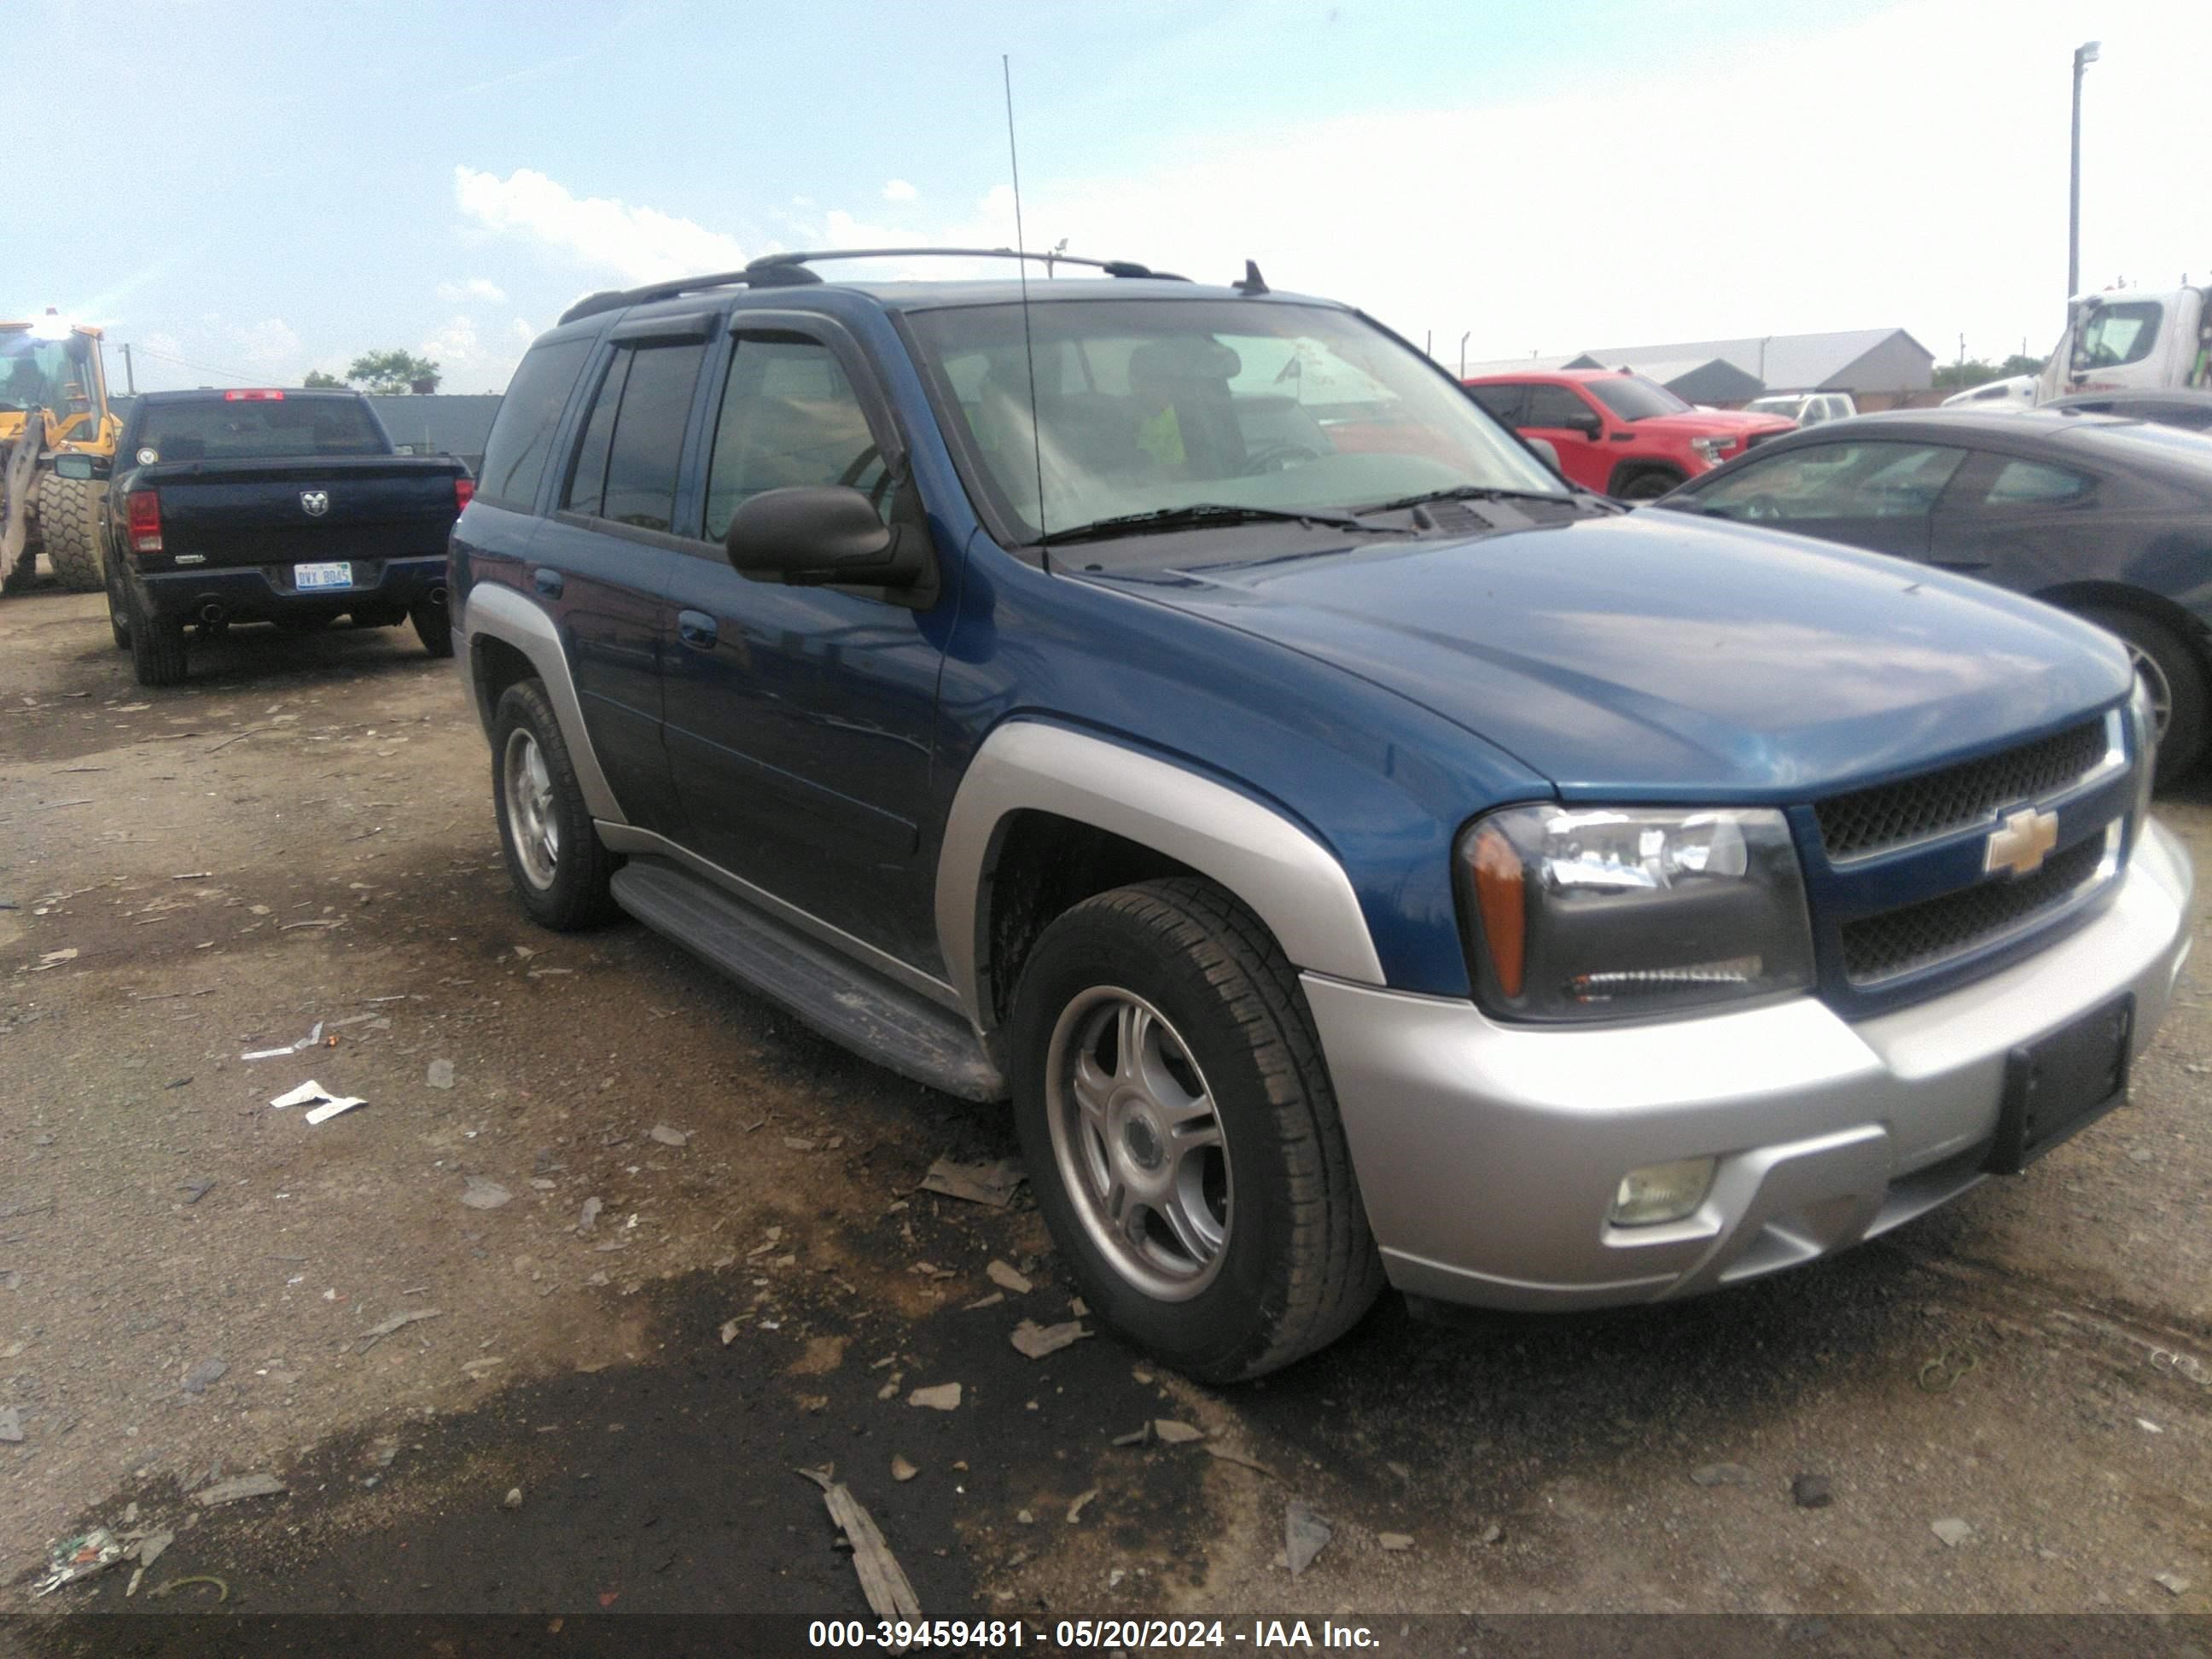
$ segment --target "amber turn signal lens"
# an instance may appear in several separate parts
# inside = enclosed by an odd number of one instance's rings
[[[1522,862],[1504,835],[1493,828],[1484,828],[1475,836],[1473,861],[1478,911],[1499,989],[1507,998],[1518,998],[1522,992],[1527,926]]]

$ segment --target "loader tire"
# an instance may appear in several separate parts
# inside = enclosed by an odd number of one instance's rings
[[[104,587],[104,574],[100,549],[100,511],[105,488],[94,481],[69,479],[50,473],[40,481],[38,507],[45,551],[57,580],[64,587],[76,592],[99,592]]]

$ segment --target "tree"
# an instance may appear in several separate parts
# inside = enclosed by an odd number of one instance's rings
[[[2001,371],[1996,366],[1980,359],[1967,359],[1961,362],[1942,365],[1934,371],[1931,380],[1934,389],[1958,390],[1983,384],[2000,377]]]
[[[337,377],[319,370],[311,370],[306,376],[302,383],[306,388],[334,389],[343,387],[346,383]]]
[[[356,358],[346,373],[345,380],[361,384],[364,392],[388,395],[410,392],[434,392],[440,380],[439,365],[434,361],[419,357],[401,349],[368,353]]]
[[[2040,375],[2046,365],[2045,358],[2014,353],[2007,358],[1998,368],[1997,373],[2000,379],[2022,375]]]

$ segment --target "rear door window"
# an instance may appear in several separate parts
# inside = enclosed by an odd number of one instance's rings
[[[2086,497],[2093,488],[2094,480],[2086,475],[2057,466],[2013,459],[2002,465],[1986,495],[1985,502],[1990,507],[2016,509],[2059,506]]]
[[[1526,388],[1516,385],[1482,385],[1467,388],[1470,396],[1499,422],[1510,427],[1517,424]]]
[[[561,504],[572,511],[640,530],[670,532],[683,443],[705,344],[695,342],[643,344],[618,350],[599,388],[575,452]]]
[[[487,440],[482,477],[475,499],[526,512],[532,508],[558,422],[593,342],[586,337],[538,345],[526,356],[511,381]]]

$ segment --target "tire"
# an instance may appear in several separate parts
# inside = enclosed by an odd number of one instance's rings
[[[415,629],[428,656],[434,659],[450,659],[453,654],[454,647],[448,611],[444,603],[431,599],[417,602],[409,613]]]
[[[1382,1262],[1367,1224],[1321,1048],[1294,972],[1259,921],[1211,882],[1180,878],[1114,890],[1070,908],[1044,929],[1024,968],[1012,1006],[1010,1034],[1017,1123],[1039,1206],[1088,1304],[1103,1322],[1191,1377],[1218,1383],[1250,1378],[1289,1364],[1334,1340],[1363,1316],[1382,1288]],[[1120,1226],[1103,1191],[1124,1176]],[[1133,1030],[1142,1066],[1123,1059],[1121,1036]],[[1167,1132],[1178,1121],[1191,1138],[1179,1154]],[[1128,1195],[1149,1183],[1160,1196],[1157,1205]]]
[[[114,645],[119,651],[131,649],[131,633],[125,601],[118,594],[118,581],[112,568],[106,574],[103,583],[106,599],[108,614]]]
[[[157,618],[149,614],[136,588],[126,580],[123,584],[127,620],[127,640],[132,656],[135,676],[138,684],[150,688],[180,684],[186,678],[187,666],[184,628],[181,620]]]
[[[517,682],[502,694],[495,708],[492,731],[493,775],[495,814],[509,876],[526,911],[539,925],[556,931],[574,931],[608,922],[619,914],[608,884],[620,861],[598,838],[557,720],[540,681]]]
[[[100,521],[104,488],[95,481],[70,479],[49,472],[39,482],[38,500],[40,531],[50,566],[61,586],[76,592],[97,592],[104,586],[103,563],[100,548]]]
[[[2091,606],[2080,609],[2078,615],[2119,637],[2166,709],[2157,748],[2156,781],[2164,786],[2178,781],[2198,765],[2205,751],[2208,694],[2205,671],[2197,653],[2172,629],[2161,621],[2126,608]]]
[[[1616,499],[1625,501],[1644,501],[1654,500],[1668,493],[1685,480],[1668,470],[1658,468],[1645,468],[1630,473],[1611,493]]]

